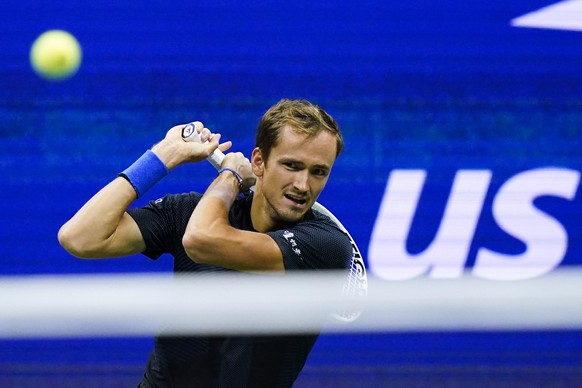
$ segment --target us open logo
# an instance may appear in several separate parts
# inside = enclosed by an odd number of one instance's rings
[[[534,201],[541,197],[548,196],[570,201],[574,199],[580,183],[580,171],[563,168],[539,168],[522,172],[506,180],[494,195],[491,212],[496,225],[502,232],[521,242],[525,247],[524,252],[511,254],[498,251],[494,247],[474,246],[477,226],[482,213],[493,172],[489,170],[460,170],[456,173],[449,197],[437,231],[429,245],[421,253],[409,254],[406,246],[427,174],[426,170],[393,170],[389,176],[384,195],[371,237],[368,254],[370,270],[378,277],[390,280],[403,280],[425,275],[434,278],[459,278],[466,270],[469,251],[474,248],[476,255],[470,274],[481,278],[501,280],[513,280],[533,278],[550,272],[562,262],[568,250],[569,232],[560,220],[536,207]]]

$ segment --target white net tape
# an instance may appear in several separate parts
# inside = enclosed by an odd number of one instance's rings
[[[312,274],[277,276],[214,276],[200,277],[141,274],[135,275],[83,275],[6,277],[0,278],[0,338],[51,337],[140,336],[162,333],[173,334],[296,333],[317,331],[324,325],[324,332],[383,332],[400,331],[582,329],[582,272],[573,269],[557,271],[535,279],[509,282],[483,280],[466,275],[460,279],[448,280],[421,279],[406,281],[386,281],[370,278],[368,297],[350,301],[342,300],[340,289],[344,275],[326,274]],[[330,312],[355,307],[364,311],[354,323],[342,324],[326,318]]]

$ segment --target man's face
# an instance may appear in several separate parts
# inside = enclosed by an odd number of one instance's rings
[[[258,178],[257,185],[257,193],[263,202],[264,210],[273,225],[299,221],[312,206],[325,186],[335,160],[337,144],[335,136],[328,132],[323,131],[314,137],[308,138],[304,135],[296,133],[291,127],[285,126],[278,143],[271,151],[267,164],[262,157],[260,150],[256,149],[253,153],[253,167]]]

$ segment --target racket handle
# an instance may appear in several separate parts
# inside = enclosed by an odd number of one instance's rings
[[[200,134],[197,132],[193,123],[189,123],[182,130],[182,139],[187,142],[201,142]],[[208,156],[207,160],[218,170],[220,170],[222,162],[225,156],[223,152],[218,149],[216,149],[212,154]]]

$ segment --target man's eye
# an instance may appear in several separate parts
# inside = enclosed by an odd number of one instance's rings
[[[286,162],[285,164],[284,162],[284,166],[288,168],[288,169],[297,170],[298,168],[298,166],[294,163],[290,162]]]
[[[322,169],[317,169],[313,171],[313,174],[320,177],[324,177],[327,176],[328,172],[326,170]]]

